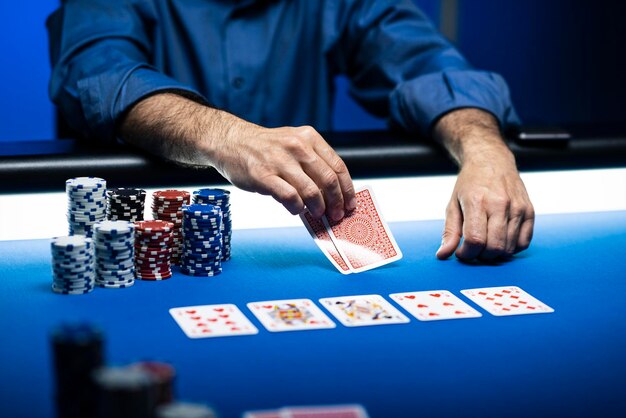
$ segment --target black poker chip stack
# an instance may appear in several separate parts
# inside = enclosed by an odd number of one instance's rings
[[[144,208],[146,196],[146,191],[142,189],[132,188],[112,188],[107,190],[107,219],[115,221],[120,220],[135,222],[144,220]]]
[[[57,416],[63,418],[95,417],[97,412],[97,405],[96,388],[93,383],[92,373],[104,365],[104,356],[103,352],[104,338],[100,330],[88,324],[67,324],[59,327],[52,332],[51,339],[54,366],[56,378],[56,394]]]
[[[155,380],[149,372],[136,367],[104,367],[93,372],[93,378],[97,389],[98,405],[98,418],[153,418],[157,405],[157,389]]]

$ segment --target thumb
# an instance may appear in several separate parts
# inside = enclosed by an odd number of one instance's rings
[[[436,254],[437,258],[441,260],[444,260],[448,258],[454,253],[460,242],[462,234],[462,212],[458,202],[455,201],[450,203],[446,212],[446,217],[441,245]]]

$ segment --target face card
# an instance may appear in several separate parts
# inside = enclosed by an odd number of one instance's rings
[[[382,217],[370,189],[364,188],[356,193],[357,207],[338,222],[331,222],[324,216],[322,220],[327,228],[331,238],[341,255],[353,272],[360,272],[381,266],[398,260],[402,258],[402,254],[389,229]]]
[[[363,407],[359,405],[339,405],[335,406],[322,406],[300,407],[289,407],[281,409],[281,418],[368,418],[368,415]]]
[[[482,317],[480,313],[447,290],[436,290],[432,291],[423,291],[391,294],[388,296],[420,321],[427,321],[470,318]]]
[[[323,298],[318,301],[328,310],[344,325],[349,327],[392,324],[405,323],[410,322],[410,320],[379,295],[360,295],[356,296],[351,296],[327,298]]]
[[[300,218],[315,242],[324,254],[339,271],[344,274],[348,274],[351,273],[350,269],[347,264],[338,251],[321,219],[316,219],[307,211],[300,214]]]
[[[269,331],[276,332],[335,328],[336,324],[326,316],[310,299],[293,299],[291,300],[284,300],[268,301],[248,303],[247,305],[250,310],[266,328]]]
[[[520,288],[515,286],[505,286],[503,287],[497,287],[470,289],[462,290],[461,293],[493,315],[498,316],[503,316],[529,314],[546,313],[555,312],[552,308],[538,300]]]
[[[209,305],[171,308],[169,311],[173,318],[189,338],[205,338],[257,334],[258,330],[243,314],[234,304],[221,304],[219,305]]]

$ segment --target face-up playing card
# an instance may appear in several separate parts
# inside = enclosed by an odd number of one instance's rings
[[[174,319],[189,338],[205,338],[257,334],[258,330],[243,314],[234,304],[221,304],[219,305],[209,305],[172,308],[169,311]]]
[[[344,325],[349,327],[406,323],[411,321],[379,295],[360,295],[356,296],[351,296],[327,298],[323,298],[318,301],[327,309]]]
[[[389,229],[382,217],[373,196],[372,192],[368,187],[356,192],[357,208],[346,214],[342,220],[338,222],[330,221],[324,216],[322,220],[327,228],[330,236],[340,254],[353,272],[360,272],[381,266],[398,260],[402,258],[402,254]]]
[[[390,294],[389,296],[412,315],[421,321],[429,321],[480,317],[483,315],[471,307],[456,296],[446,290],[437,290],[433,291],[424,291]]]
[[[268,331],[275,332],[335,328],[336,324],[326,316],[310,299],[294,299],[290,300],[280,300],[248,303],[247,305],[250,310],[266,328]]]
[[[503,316],[529,314],[546,313],[554,312],[554,309],[546,305],[518,287],[514,286],[505,286],[503,287],[497,287],[470,289],[462,290],[461,293],[493,315],[498,316]]]
[[[301,407],[289,407],[281,409],[281,413],[280,418],[368,418],[368,415],[363,407],[359,405],[338,405],[336,406],[323,406]]]
[[[338,251],[321,219],[316,219],[307,211],[300,214],[302,221],[317,245],[331,262],[341,273],[346,274],[351,273],[350,269]]]

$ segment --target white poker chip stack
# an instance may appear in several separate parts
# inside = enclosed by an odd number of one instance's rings
[[[53,279],[52,289],[55,293],[64,294],[83,294],[91,292],[94,288],[95,277],[94,258],[94,245],[91,239],[81,235],[76,235],[72,236],[58,237],[52,239],[51,244]]]
[[[106,189],[106,180],[94,177],[78,177],[66,180],[66,191],[68,199],[68,211],[69,235],[84,235],[91,238],[93,231],[93,225],[106,219],[106,206],[107,202]]]
[[[134,234],[135,228],[133,223],[126,221],[102,221],[94,225],[94,238],[96,261],[96,284],[101,287],[108,288],[124,288],[134,285],[135,274],[134,251]]]

